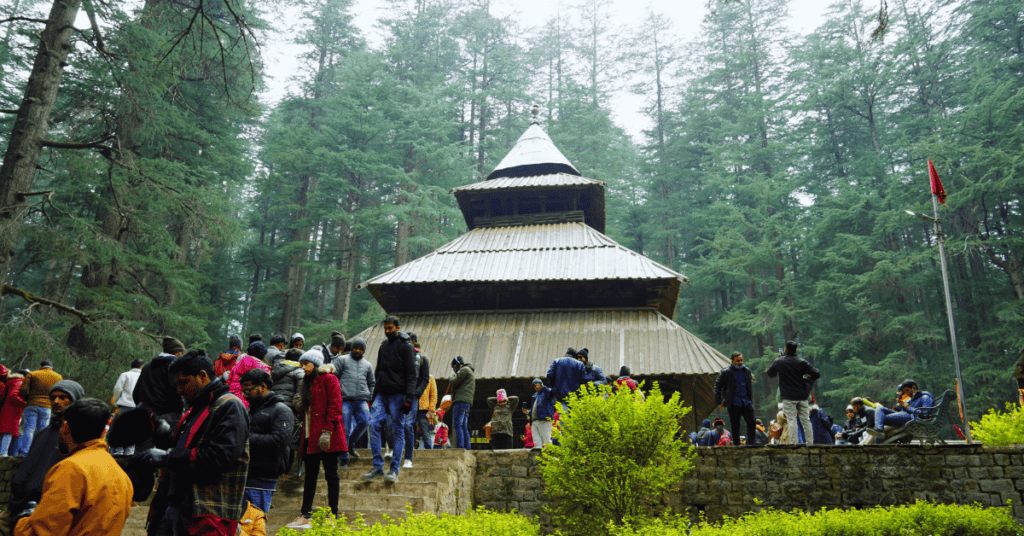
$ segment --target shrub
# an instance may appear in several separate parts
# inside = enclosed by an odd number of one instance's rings
[[[860,510],[823,510],[813,513],[802,511],[785,512],[769,509],[716,523],[702,522],[688,529],[677,521],[659,525],[647,525],[634,533],[643,536],[667,536],[671,535],[718,536],[745,534],[764,536],[888,536],[906,535],[937,536],[1016,536],[1024,534],[1024,529],[1015,523],[1009,508],[984,508],[979,505],[945,505],[921,501],[911,505],[877,507]]]
[[[614,393],[609,386],[584,386],[572,401],[568,412],[561,417],[561,429],[553,434],[560,444],[545,447],[539,459],[540,470],[545,480],[545,492],[556,498],[555,505],[549,508],[555,526],[564,529],[570,534],[606,534],[608,524],[617,525],[656,515],[662,510],[662,499],[666,491],[680,480],[692,466],[690,460],[694,454],[688,443],[681,438],[681,420],[691,409],[682,405],[677,392],[666,401],[656,383],[645,399],[624,388]]]
[[[983,415],[981,421],[971,423],[972,438],[988,446],[1007,446],[1013,444],[1024,443],[1024,407],[1014,403],[1006,403],[1007,413],[998,412],[993,408],[989,410],[987,414]]]
[[[350,525],[339,525],[326,517],[330,510],[322,508],[313,514],[313,529],[300,531],[284,528],[277,532],[278,536],[340,536],[352,534],[358,534],[362,536],[475,536],[491,534],[505,536],[539,536],[539,525],[535,521],[515,513],[502,513],[486,510],[481,507],[464,515],[442,514],[438,516],[429,513],[411,514],[405,520],[395,520],[391,523],[368,526],[359,519]]]

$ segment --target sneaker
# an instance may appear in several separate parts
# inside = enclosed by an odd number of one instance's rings
[[[413,466],[412,460],[406,459],[403,464],[403,468],[412,468]]]
[[[389,471],[385,477],[385,481],[389,483],[393,483],[397,482],[398,478],[398,473],[392,470],[393,471]]]
[[[292,529],[298,530],[311,529],[312,527],[311,520],[301,515],[293,521],[287,524],[286,527]]]
[[[868,434],[876,438],[884,438],[885,436],[884,428],[868,428],[866,431]]]
[[[339,469],[347,470],[350,466],[350,460],[345,459],[347,460],[340,460],[339,463]]]
[[[355,458],[359,458],[361,457],[355,448],[349,449],[349,453],[350,457]]]
[[[360,478],[367,480],[372,480],[385,475],[383,469],[374,467],[371,471],[365,474]]]
[[[387,449],[383,455],[383,458],[388,459],[392,458],[393,452],[392,454],[392,449]]]

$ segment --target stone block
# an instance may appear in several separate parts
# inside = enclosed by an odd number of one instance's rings
[[[971,478],[980,480],[989,478],[989,467],[971,467],[968,469],[968,473]]]
[[[982,492],[995,492],[999,493],[1006,492],[1014,492],[1015,489],[1013,481],[1008,479],[997,479],[993,480],[983,480],[979,481],[979,486]]]
[[[974,492],[971,492],[963,494],[964,500],[967,503],[978,503],[984,506],[991,506],[991,500],[990,495],[986,493]]]
[[[963,456],[951,455],[945,456],[946,465],[950,467],[964,467],[968,465],[967,457]]]
[[[1024,478],[1024,466],[1002,466],[1003,476],[1009,478]]]

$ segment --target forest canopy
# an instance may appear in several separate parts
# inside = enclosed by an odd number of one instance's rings
[[[607,182],[607,233],[623,245],[687,275],[693,284],[681,292],[674,320],[721,351],[741,350],[758,376],[788,339],[823,372],[818,401],[836,415],[855,394],[889,402],[896,384],[909,376],[938,394],[954,385],[953,361],[935,236],[931,224],[904,212],[932,213],[926,159],[934,160],[949,197],[941,209],[968,406],[973,419],[1013,398],[1012,369],[1024,341],[1024,126],[1024,7],[1019,0],[890,0],[881,37],[879,4],[872,0],[832,2],[821,25],[805,36],[788,30],[786,0],[729,0],[710,4],[697,34],[682,37],[666,15],[650,9],[636,28],[613,21],[608,0],[583,0],[542,21],[495,16],[488,1],[392,0],[378,24],[385,38],[372,47],[353,22],[352,0],[304,0],[294,41],[303,46],[296,89],[272,107],[258,103],[267,76],[261,54],[269,32],[285,30],[270,0],[171,2],[0,0],[0,145],[5,155],[0,181],[1,362],[14,369],[34,366],[45,357],[90,388],[105,389],[133,358],[155,355],[164,334],[213,353],[225,350],[228,334],[301,332],[317,343],[336,329],[350,336],[383,317],[383,309],[357,283],[436,249],[467,230],[449,189],[484,179],[529,125],[531,106],[539,104],[543,129],[584,176]],[[610,99],[623,91],[641,95],[649,129],[631,138],[613,118]],[[772,382],[758,381],[761,410],[771,413],[777,396]]]

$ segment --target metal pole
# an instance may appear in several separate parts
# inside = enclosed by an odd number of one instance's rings
[[[939,208],[938,197],[933,194],[932,198],[933,202],[934,216],[933,222],[935,234],[939,247],[941,268],[944,286],[947,312],[958,388],[958,402],[964,417],[964,432],[968,444],[972,444],[972,439],[969,422],[969,416],[966,406],[964,389],[958,355],[958,347],[952,305],[948,273],[944,246],[943,233],[939,216]]]

